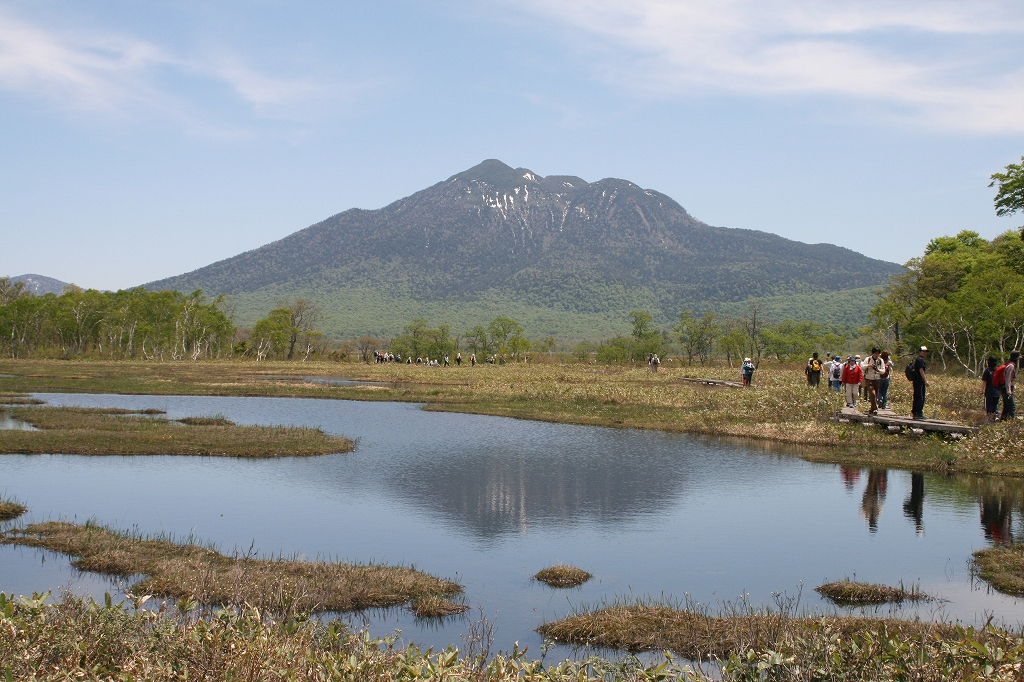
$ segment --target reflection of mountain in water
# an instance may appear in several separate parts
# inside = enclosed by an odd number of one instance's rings
[[[677,439],[673,448],[659,442],[642,451],[594,451],[584,447],[568,452],[515,452],[514,447],[481,449],[471,454],[448,454],[443,457],[418,457],[403,463],[402,471],[387,480],[387,486],[396,488],[402,498],[415,500],[483,537],[522,530],[535,523],[558,525],[588,520],[608,524],[658,512],[670,506],[682,490],[691,468],[684,463],[691,455],[680,451],[682,443]]]

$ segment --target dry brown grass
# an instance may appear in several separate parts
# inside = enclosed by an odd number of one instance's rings
[[[436,594],[432,594],[414,598],[410,606],[410,610],[417,618],[441,618],[463,613],[471,608],[467,605],[453,602],[444,596]]]
[[[222,416],[202,416],[198,417],[188,417],[176,420],[177,422],[192,426],[235,426],[234,423]]]
[[[8,521],[17,518],[26,512],[28,508],[14,500],[4,498],[0,497],[0,521]]]
[[[793,617],[784,613],[747,611],[726,615],[710,615],[705,609],[641,603],[616,605],[596,610],[581,612],[538,627],[538,633],[558,643],[591,646],[636,652],[669,650],[691,660],[726,659],[731,655],[749,649],[773,649],[825,629],[847,638],[855,634],[884,629],[889,633],[904,637],[944,636],[954,632],[951,626],[918,621],[840,616]]]
[[[827,417],[839,403],[839,395],[825,388],[808,389],[801,369],[767,364],[757,371],[753,388],[745,390],[713,388],[682,381],[683,376],[736,380],[738,370],[722,367],[682,367],[665,362],[657,375],[633,367],[572,364],[541,364],[439,368],[399,364],[361,364],[218,361],[190,363],[0,360],[0,372],[22,375],[4,383],[15,390],[174,394],[280,396],[424,402],[431,409],[535,419],[544,421],[632,428],[644,428],[751,439],[803,446],[801,455],[809,459],[863,465],[1024,476],[1024,434],[1015,424],[986,427],[979,436],[956,444],[936,437],[892,436],[883,429],[829,422]],[[971,424],[983,421],[978,381],[934,372],[931,376],[926,414]],[[895,375],[890,390],[890,406],[899,413],[909,413],[912,385]],[[333,386],[320,382],[294,380],[297,375],[346,378],[384,382],[377,386]]]
[[[1016,544],[1009,547],[993,547],[975,552],[972,557],[971,568],[973,574],[986,582],[999,592],[1016,596],[1024,596],[1024,545]]]
[[[72,557],[72,564],[81,570],[122,577],[145,576],[131,587],[134,593],[189,600],[208,605],[249,605],[273,613],[301,613],[313,611],[350,611],[376,607],[391,607],[430,598],[447,598],[461,593],[462,588],[456,583],[425,574],[412,568],[381,565],[356,565],[337,562],[262,559],[246,555],[226,556],[207,546],[134,536],[90,524],[80,525],[63,522],[45,522],[7,531],[0,536],[0,543],[30,546],[62,553]]]
[[[15,409],[13,415],[37,427],[38,431],[6,431],[0,442],[0,453],[108,455],[189,455],[253,457],[309,456],[351,451],[353,446],[350,440],[325,434],[321,429],[301,427],[266,426],[236,426],[222,418],[192,418],[192,425],[186,425],[148,415],[160,414],[159,410],[136,411],[112,409],[48,407],[32,407]]]
[[[587,582],[593,577],[590,573],[578,568],[567,565],[556,565],[543,569],[533,576],[535,580],[539,581],[553,588],[572,588],[577,587]]]
[[[906,601],[928,601],[933,598],[924,593],[916,586],[906,588],[902,584],[898,587],[858,582],[849,580],[841,580],[824,584],[815,588],[815,591],[837,604],[850,606],[871,605],[890,603],[902,603]]]

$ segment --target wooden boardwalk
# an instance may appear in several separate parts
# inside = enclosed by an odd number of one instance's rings
[[[734,388],[744,388],[743,383],[724,380],[686,377],[682,377],[681,380],[687,382],[710,386]]]
[[[979,428],[944,420],[934,419],[915,420],[908,416],[900,416],[889,410],[879,410],[876,415],[868,415],[855,408],[844,407],[835,414],[834,419],[839,421],[846,420],[854,422],[877,424],[887,427],[892,431],[907,429],[920,429],[927,432],[939,432],[960,434],[964,435],[977,433]]]

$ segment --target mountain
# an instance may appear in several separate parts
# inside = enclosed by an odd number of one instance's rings
[[[574,176],[543,176],[491,159],[379,210],[350,209],[267,245],[183,275],[145,284],[147,288],[231,294],[241,323],[252,323],[281,299],[304,295],[325,309],[327,332],[343,335],[395,333],[414,316],[452,324],[455,331],[505,313],[523,322],[529,334],[573,338],[623,332],[630,309],[646,309],[665,324],[683,309],[706,310],[752,298],[819,295],[881,285],[902,267],[829,244],[805,244],[760,231],[712,227],[698,220],[668,196],[621,179],[609,178],[590,183]],[[828,304],[811,306],[805,317],[828,317]]]
[[[26,290],[35,295],[42,295],[48,293],[61,294],[63,289],[70,284],[53,278],[35,274],[26,274],[9,278],[13,282],[23,282]]]

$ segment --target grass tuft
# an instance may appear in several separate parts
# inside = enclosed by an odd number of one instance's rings
[[[824,584],[815,588],[816,592],[837,604],[848,606],[875,605],[889,603],[902,603],[906,601],[931,601],[932,597],[920,591],[919,586],[911,586],[908,590],[902,584],[898,587],[858,582],[845,579]]]
[[[572,588],[577,587],[587,582],[593,577],[590,573],[578,568],[567,565],[556,565],[543,569],[533,576],[535,580],[554,588]]]
[[[230,421],[222,415],[215,415],[211,416],[206,416],[188,417],[176,420],[180,423],[193,426],[235,426],[234,422]]]
[[[1024,544],[1015,544],[1009,547],[999,546],[973,552],[971,563],[971,572],[1001,593],[1017,596],[1024,596]]]
[[[410,611],[418,618],[441,618],[459,614],[469,610],[469,606],[453,602],[441,595],[426,595],[413,600],[410,607]]]
[[[0,497],[0,521],[8,521],[17,518],[27,512],[27,507],[12,499]]]

